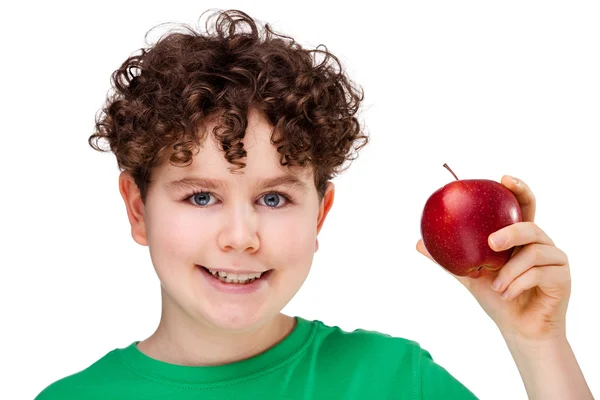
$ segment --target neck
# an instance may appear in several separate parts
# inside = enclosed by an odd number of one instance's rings
[[[295,327],[295,319],[281,313],[265,324],[242,332],[227,332],[192,319],[180,309],[172,304],[168,305],[163,292],[163,306],[161,320],[157,329],[149,338],[138,343],[137,347],[143,353],[152,358],[172,364],[191,366],[213,366],[231,363],[250,358],[267,350],[283,340]]]

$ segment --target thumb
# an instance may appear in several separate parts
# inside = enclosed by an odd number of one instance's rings
[[[452,273],[443,267],[436,261],[433,258],[426,248],[422,240],[423,239],[419,239],[416,246],[417,251],[418,251],[436,264],[444,271],[455,278],[456,279],[468,288],[470,284],[470,281],[468,277],[464,277],[458,276]]]
[[[428,258],[432,261],[436,263],[437,263],[430,254],[427,250],[422,240],[423,239],[419,239],[416,246],[416,250]]]

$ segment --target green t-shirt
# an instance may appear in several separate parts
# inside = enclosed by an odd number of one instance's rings
[[[55,382],[40,393],[35,400],[108,399],[114,400],[127,399],[213,400],[284,399],[358,399],[413,399],[417,400],[438,399],[477,399],[474,395],[442,367],[435,363],[428,352],[422,349],[416,342],[376,332],[359,329],[352,332],[346,332],[337,327],[328,326],[317,320],[312,322],[296,316],[297,324],[292,332],[275,346],[249,359],[218,366],[184,366],[165,363],[149,357],[138,350],[136,341],[127,347],[113,350],[84,370]]]

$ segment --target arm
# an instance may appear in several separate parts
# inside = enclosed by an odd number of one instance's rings
[[[524,340],[517,340],[505,337],[509,349],[517,366],[528,394],[529,399],[542,400],[566,399],[593,400],[593,396],[586,382],[568,341],[565,337],[549,340],[545,343],[533,342],[528,342]]]

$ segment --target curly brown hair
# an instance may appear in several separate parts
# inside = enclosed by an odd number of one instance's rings
[[[151,170],[167,160],[174,165],[189,165],[205,134],[200,133],[200,128],[214,117],[218,121],[212,134],[234,172],[244,167],[243,157],[247,156],[242,144],[247,125],[247,115],[250,108],[255,108],[262,112],[274,128],[270,141],[281,155],[281,166],[303,166],[309,163],[313,168],[315,186],[321,200],[324,194],[327,181],[347,168],[368,140],[355,115],[364,96],[362,88],[358,91],[344,73],[340,61],[322,45],[313,50],[305,49],[290,37],[274,32],[268,24],[259,32],[256,21],[238,9],[213,13],[206,22],[206,35],[183,24],[188,33],[174,32],[160,38],[154,46],[140,49],[142,54],[130,56],[112,75],[111,83],[115,92],[109,96],[95,121],[95,130],[87,142],[97,151],[112,151],[116,156],[119,168],[130,173],[139,188],[144,202],[151,179]],[[105,150],[97,144],[100,139],[106,139],[110,148]],[[317,53],[325,57],[320,63],[315,60]],[[213,33],[209,25],[216,15]]]

